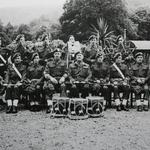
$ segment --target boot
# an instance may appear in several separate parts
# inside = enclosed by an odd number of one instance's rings
[[[13,107],[12,113],[17,113],[18,112],[17,107],[18,106],[13,106],[12,109]]]
[[[126,111],[130,111],[129,110],[124,104],[122,107],[122,110]]]
[[[137,107],[137,111],[142,112],[143,110],[142,106],[140,105],[138,106]]]
[[[148,111],[148,106],[146,105],[144,105],[143,109],[144,111]]]
[[[7,106],[6,112],[7,114],[12,113],[12,106]]]
[[[116,109],[117,111],[121,111],[121,108],[119,104]]]
[[[30,105],[30,111],[34,111],[34,105]]]
[[[47,106],[47,107],[46,113],[48,113],[46,114],[51,113],[52,106]]]

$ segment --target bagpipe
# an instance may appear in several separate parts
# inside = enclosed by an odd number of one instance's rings
[[[24,80],[22,83],[22,87],[25,92],[30,93],[34,92],[38,89],[40,88],[40,83],[41,79],[33,79],[31,80]]]

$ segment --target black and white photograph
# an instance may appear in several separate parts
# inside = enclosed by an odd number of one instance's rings
[[[150,0],[0,0],[0,150],[150,150]]]

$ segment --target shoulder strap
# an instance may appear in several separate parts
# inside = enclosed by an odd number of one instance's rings
[[[0,58],[6,65],[6,61],[2,55],[0,53]]]
[[[114,63],[113,64],[113,65],[120,75],[124,80],[125,78],[125,76],[124,75],[118,66]]]
[[[22,79],[22,75],[21,74],[16,67],[14,63],[13,62],[12,66],[15,71],[20,78],[21,79]]]

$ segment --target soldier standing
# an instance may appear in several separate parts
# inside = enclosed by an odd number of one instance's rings
[[[102,46],[101,48],[97,43],[97,39],[95,35],[93,35],[89,37],[89,44],[86,49],[84,53],[84,62],[90,65],[91,65],[95,62],[96,58],[96,56],[97,52],[102,50]]]

